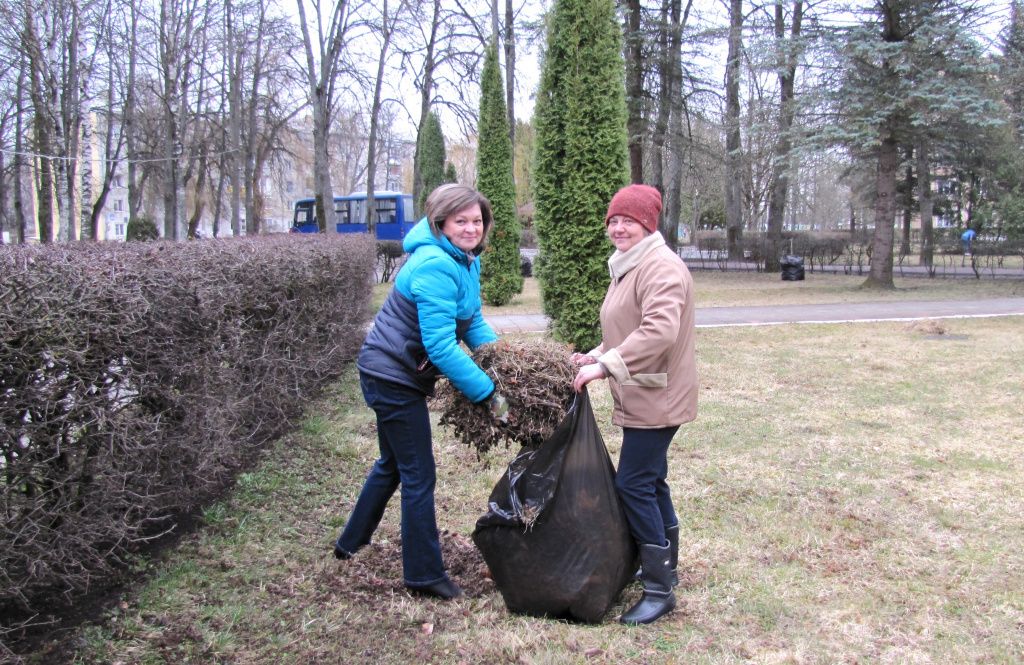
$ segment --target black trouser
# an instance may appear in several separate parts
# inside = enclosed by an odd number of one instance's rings
[[[666,544],[665,529],[678,524],[666,478],[668,470],[667,455],[668,448],[679,426],[655,429],[623,428],[623,441],[616,478],[616,487],[627,517],[632,535],[639,544],[651,544],[662,546]]]

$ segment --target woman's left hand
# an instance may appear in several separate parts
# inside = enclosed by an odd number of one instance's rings
[[[573,381],[573,387],[576,392],[581,392],[584,386],[593,381],[599,379],[606,378],[607,375],[604,368],[600,363],[594,362],[594,363],[582,366]]]

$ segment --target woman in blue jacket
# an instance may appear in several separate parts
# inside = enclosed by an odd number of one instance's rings
[[[435,466],[426,398],[433,394],[435,379],[443,375],[472,402],[488,404],[493,418],[507,419],[507,403],[495,390],[494,383],[460,346],[463,341],[471,350],[498,339],[481,315],[479,255],[493,221],[489,201],[473,188],[448,183],[435,189],[426,199],[425,216],[407,235],[402,247],[410,255],[397,276],[394,287],[374,320],[357,360],[363,396],[376,415],[380,455],[369,472],[348,522],[334,546],[335,557],[346,560],[370,541],[391,496],[401,485],[401,531],[404,583],[413,592],[448,599],[461,595],[461,589],[448,577],[443,565],[434,506]]]

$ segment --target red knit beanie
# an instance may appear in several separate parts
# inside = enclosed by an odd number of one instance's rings
[[[640,184],[632,184],[621,189],[612,197],[606,216],[606,225],[611,217],[621,215],[629,217],[641,223],[648,232],[653,233],[657,230],[659,217],[662,206],[662,199],[658,190],[651,186]]]

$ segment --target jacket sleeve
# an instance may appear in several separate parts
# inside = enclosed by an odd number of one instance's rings
[[[438,257],[428,259],[420,265],[410,284],[411,295],[417,306],[418,320],[424,347],[432,363],[443,374],[472,402],[480,402],[494,391],[493,381],[476,364],[459,344],[456,335],[458,284],[457,266],[446,258]],[[480,323],[490,329],[481,317]]]
[[[471,350],[475,351],[481,345],[497,341],[499,337],[485,320],[481,312],[480,277],[481,266],[479,256],[474,261],[473,269],[471,271],[471,287],[473,291],[473,313],[471,322],[465,334],[464,340]]]
[[[669,264],[658,262],[650,266],[637,267],[649,272],[642,276],[637,285],[641,314],[639,326],[634,330],[616,347],[607,351],[600,356],[600,361],[617,381],[621,383],[631,380],[634,374],[663,373],[665,369],[659,361],[676,341],[687,295],[682,275]]]
[[[498,337],[492,328],[484,319],[480,311],[479,309],[474,313],[472,321],[465,337],[466,343],[472,351],[475,351],[479,346],[497,341]]]

